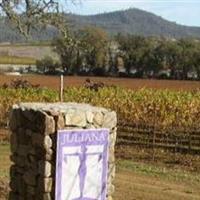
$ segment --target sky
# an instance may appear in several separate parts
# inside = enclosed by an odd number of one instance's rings
[[[73,6],[72,4],[68,2],[67,8],[68,8],[70,12],[78,14],[87,15],[107,12],[131,8],[137,8],[151,12],[162,17],[166,19],[183,25],[194,26],[199,26],[200,28],[200,0],[76,0],[74,1],[79,1],[81,2],[76,2]]]

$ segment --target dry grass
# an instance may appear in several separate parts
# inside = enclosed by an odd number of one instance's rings
[[[114,198],[116,200],[172,200],[200,200],[200,191],[199,176],[188,172],[186,177],[185,172],[178,170],[178,176],[176,171],[168,171],[155,166],[151,166],[146,164],[131,162],[133,161],[118,160],[117,165],[116,190]],[[9,171],[10,164],[9,156],[10,152],[9,149],[9,145],[0,145],[0,200],[5,200],[8,193]]]
[[[6,177],[6,180],[9,176],[9,168],[11,163],[10,161],[10,157],[9,159],[10,152],[9,145],[7,144],[0,144],[0,179],[5,179]]]
[[[116,182],[116,187],[115,200],[120,200],[124,199],[129,200],[172,200],[170,199],[177,200],[200,200],[200,186],[199,184],[200,180],[200,176],[196,174],[188,173],[181,170],[169,170],[165,168],[161,168],[156,166],[152,166],[148,164],[136,163],[129,161],[124,160],[120,160],[118,163],[118,168]]]
[[[0,64],[7,64],[20,65],[24,65],[35,64],[36,62],[37,61],[33,58],[25,57],[9,56],[0,56]]]
[[[0,144],[0,200],[5,200],[8,194],[9,186],[8,188],[9,176],[9,170],[11,163],[9,157],[10,152],[9,147],[9,145],[4,144]]]
[[[119,170],[117,174],[116,185],[116,192],[114,198],[116,200],[173,200],[199,200],[200,198],[200,188],[199,184],[195,183],[188,183],[177,181],[172,181],[164,180],[158,177],[153,177],[146,175],[144,175],[129,171],[125,170]]]

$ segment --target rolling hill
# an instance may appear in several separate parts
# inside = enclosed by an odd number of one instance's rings
[[[192,27],[180,25],[173,22],[168,21],[156,15],[143,10],[135,9],[127,9],[129,10],[118,11],[107,13],[89,16],[71,15],[70,16],[71,23],[76,27],[82,27],[86,25],[91,25],[100,27],[113,34],[119,33],[126,34],[132,34],[148,36],[161,36],[177,38],[184,37],[200,37],[200,27]]]
[[[156,15],[149,12],[137,9],[130,9],[126,10],[118,11],[108,13],[104,13],[95,15],[81,16],[83,15],[68,14],[66,15],[72,28],[76,30],[89,25],[100,27],[104,29],[109,33],[113,35],[118,33],[125,34],[131,34],[147,36],[160,36],[174,38],[191,37],[200,38],[200,27],[192,27],[180,25],[174,22],[168,21]],[[24,40],[17,31],[12,29],[9,25],[4,22],[6,21],[2,19],[0,22],[0,42],[19,42]],[[33,33],[33,40],[49,40],[56,36],[57,32],[54,28],[48,28],[42,32],[38,33],[37,32]]]

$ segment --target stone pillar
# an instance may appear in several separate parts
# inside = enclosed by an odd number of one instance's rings
[[[107,128],[110,130],[109,143],[109,163],[107,199],[111,200],[113,195],[114,189],[113,181],[115,176],[115,164],[114,149],[116,140],[117,122],[116,112],[111,111],[103,108],[95,107],[86,104],[66,103],[54,103],[50,104],[38,103],[21,103],[21,104],[13,106],[10,119],[11,139],[11,157],[12,165],[10,171],[10,187],[11,191],[9,197],[10,200],[55,200],[55,177],[56,155],[56,138],[58,130],[67,129],[72,129],[76,128],[83,129]]]

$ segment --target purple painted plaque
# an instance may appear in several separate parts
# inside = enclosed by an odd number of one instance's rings
[[[56,175],[56,200],[106,200],[107,181],[108,163],[108,145],[109,129],[91,129],[89,130],[62,130],[58,132],[57,143],[57,152]]]

